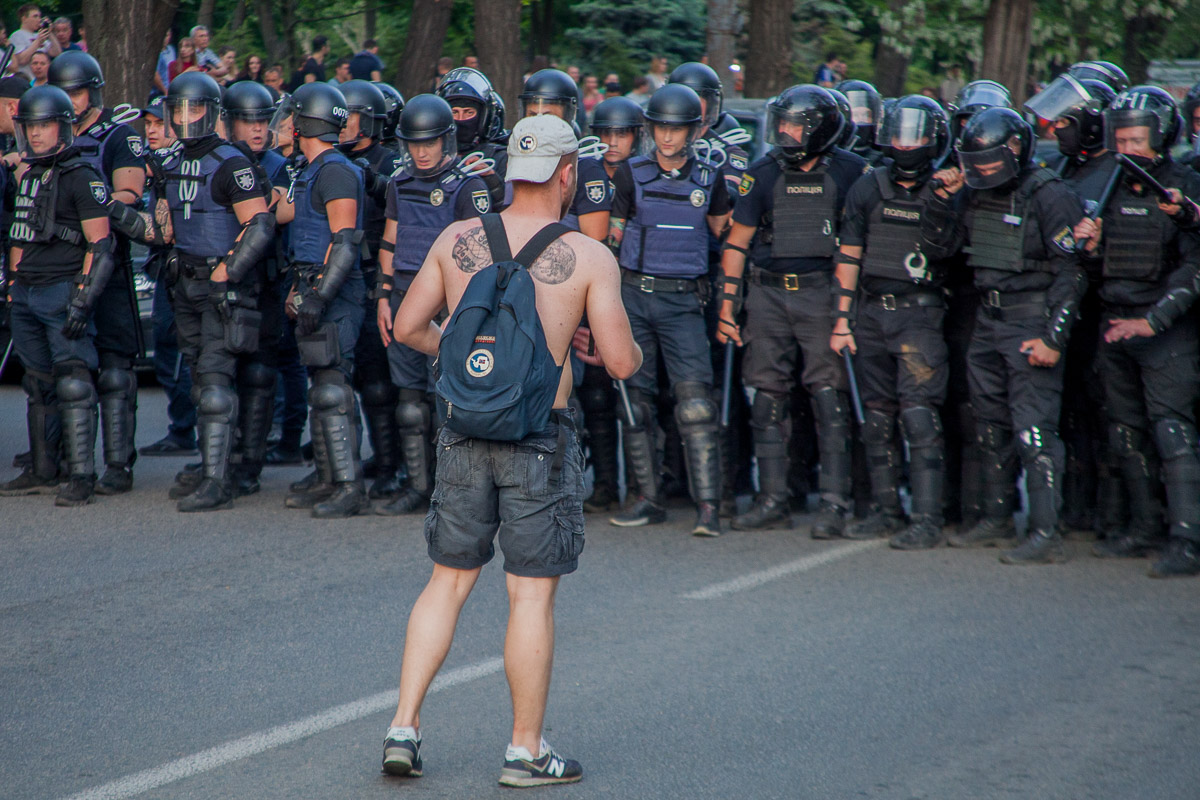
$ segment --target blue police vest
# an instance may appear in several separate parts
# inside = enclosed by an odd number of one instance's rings
[[[459,192],[467,181],[457,170],[429,178],[416,177],[404,170],[395,179],[397,217],[396,246],[393,263],[395,273],[417,273],[437,237],[452,223],[456,221],[456,209]]]
[[[620,251],[619,262],[621,267],[663,277],[693,279],[708,272],[708,227],[706,219],[716,172],[710,169],[694,165],[687,179],[667,178],[655,160],[640,156],[630,160],[635,190],[635,216],[627,222]]]
[[[221,258],[230,251],[242,227],[232,207],[219,205],[212,196],[212,185],[216,172],[228,158],[243,157],[241,151],[231,145],[221,144],[199,158],[189,157],[186,150],[181,154],[175,170],[168,174],[167,199],[171,212],[176,248],[184,254],[200,258]]]
[[[273,187],[286,187],[288,183],[286,168],[287,159],[279,153],[273,150],[266,150],[258,154],[258,159]]]
[[[99,121],[75,137],[74,146],[78,148],[80,156],[85,162],[101,175],[108,189],[112,191],[112,176],[105,167],[105,154],[110,143],[125,138],[129,140],[136,155],[141,155],[144,147],[142,138],[130,126],[123,124],[116,124],[110,121]],[[136,140],[137,145],[132,144]]]
[[[314,162],[308,163],[292,184],[292,195],[295,212],[291,228],[289,247],[289,259],[293,265],[307,265],[324,264],[327,250],[332,238],[327,215],[324,208],[317,210],[312,207],[311,192],[321,170],[331,163],[341,163],[351,168],[357,180],[357,211],[355,229],[362,230],[364,199],[364,182],[361,170],[342,154],[331,148],[321,153]],[[359,267],[361,259],[361,255],[356,259],[355,270]]]

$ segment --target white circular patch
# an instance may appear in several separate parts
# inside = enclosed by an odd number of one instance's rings
[[[472,377],[481,378],[489,374],[492,370],[494,366],[494,360],[491,352],[485,349],[478,349],[469,354],[466,364],[467,371]]]
[[[433,206],[440,206],[444,201],[444,193],[442,189],[438,188],[433,190],[430,195],[430,201]]]
[[[521,136],[518,142],[518,148],[521,153],[529,153],[536,149],[538,142],[535,136],[531,134],[526,134]]]
[[[698,208],[703,206],[706,201],[706,196],[704,191],[700,189],[696,189],[691,193],[690,198],[691,203],[693,206]]]

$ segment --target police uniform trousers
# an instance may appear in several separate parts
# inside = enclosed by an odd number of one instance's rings
[[[97,385],[100,397],[100,412],[105,465],[113,469],[113,475],[132,466],[137,456],[135,444],[137,397],[137,380],[132,366],[140,354],[140,321],[135,292],[129,239],[116,233],[114,251],[115,264],[111,275],[93,310],[93,317],[96,327],[95,346],[99,357],[100,369]],[[128,487],[128,479],[115,478],[113,485],[117,491]],[[106,478],[101,478],[100,491],[105,492]]]

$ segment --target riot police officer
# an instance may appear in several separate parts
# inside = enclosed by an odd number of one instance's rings
[[[738,128],[736,121],[723,110],[723,86],[717,73],[708,65],[698,62],[685,62],[674,69],[668,77],[668,82],[686,85],[693,89],[701,99],[704,115],[704,122],[699,137],[709,143],[710,148],[716,148],[726,153],[726,160],[721,169],[724,178],[730,185],[731,199],[736,200],[736,191],[741,179],[742,172],[748,167],[749,159],[747,152],[738,144],[725,140],[734,128]],[[718,129],[723,121],[733,123],[731,129]],[[719,251],[713,251],[719,261]]]
[[[97,494],[117,494],[132,489],[132,466],[136,458],[135,442],[137,383],[132,364],[142,350],[129,240],[120,234],[115,237],[114,252],[116,267],[95,309],[96,344],[101,366],[97,382],[106,469],[96,485]],[[112,202],[135,209],[140,205],[145,182],[143,140],[132,127],[113,118],[112,112],[103,105],[104,76],[95,58],[82,51],[68,51],[52,60],[47,82],[68,92],[77,116],[75,143],[81,155],[106,181]]]
[[[1012,96],[1008,88],[993,80],[983,79],[969,82],[960,90],[948,107],[951,117],[951,135],[956,144],[961,137],[963,129],[969,120],[978,113],[989,108],[1013,108]]]
[[[401,93],[390,84],[382,81],[371,82],[380,90],[384,98],[386,111],[386,118],[380,135],[379,144],[394,150],[398,149],[399,143],[396,135],[400,112],[404,109],[405,101]]]
[[[392,339],[390,333],[395,315],[434,241],[450,223],[489,212],[492,197],[482,178],[465,176],[457,167],[456,123],[450,105],[439,96],[427,94],[412,98],[401,114],[398,133],[402,146],[402,169],[389,185],[378,279],[371,297],[375,300],[378,331],[386,351],[392,382],[398,389],[398,403],[392,405],[399,431],[401,457],[408,475],[408,485],[393,501],[375,510],[382,515],[397,515],[423,510],[433,489],[431,373],[431,358]]]
[[[883,108],[882,97],[876,88],[868,82],[856,79],[840,81],[834,88],[846,97],[851,110],[851,120],[855,128],[856,139],[851,151],[867,160],[871,166],[879,166],[884,156],[881,145],[877,142],[877,131],[883,117]]]
[[[717,338],[746,345],[743,370],[744,384],[755,389],[751,419],[760,490],[752,508],[732,521],[735,529],[758,529],[790,525],[787,482],[790,432],[789,398],[795,382],[793,374],[799,358],[803,360],[802,381],[812,398],[820,457],[820,505],[810,533],[815,539],[841,536],[851,501],[851,434],[846,373],[828,344],[832,327],[830,292],[841,210],[851,185],[866,170],[865,160],[836,146],[845,125],[833,94],[813,84],[789,87],[768,105],[767,140],[773,147],[767,155],[755,161],[744,175],[721,260],[725,283]],[[735,302],[743,279],[753,285],[747,296],[745,337],[735,319]],[[746,274],[747,258],[752,258],[754,267]]]
[[[335,148],[349,114],[344,95],[330,84],[312,83],[297,88],[284,112],[291,114],[296,147],[307,161],[277,213],[280,223],[292,223],[289,241],[289,258],[295,281],[288,300],[288,313],[296,319],[301,361],[309,368],[312,385],[309,391],[310,418],[316,472],[313,480],[294,484],[285,504],[291,508],[311,508],[314,518],[344,518],[370,509],[363,483],[358,449],[355,396],[349,380],[353,371],[355,346],[363,324],[366,293],[360,266],[363,237],[364,185],[363,172]]]
[[[667,84],[652,95],[644,116],[655,148],[650,156],[636,156],[618,167],[613,177],[614,192],[611,236],[620,244],[622,295],[635,337],[646,356],[641,369],[627,382],[634,416],[624,434],[626,466],[635,475],[641,495],[627,511],[611,519],[614,525],[633,526],[661,523],[667,518],[660,495],[656,462],[654,398],[659,384],[657,352],[662,354],[675,404],[674,412],[682,440],[690,493],[698,508],[694,535],[719,535],[720,465],[717,432],[717,407],[712,398],[713,373],[703,305],[707,285],[709,232],[722,233],[732,205],[718,171],[699,162],[691,149],[703,125],[702,104],[694,91],[683,84]]]
[[[468,67],[459,67],[445,74],[435,93],[450,104],[455,119],[457,150],[460,158],[468,158],[477,154],[495,163],[493,168],[481,174],[488,186],[494,208],[498,209],[506,204],[506,190],[504,178],[507,166],[507,137],[504,128],[504,108],[491,83],[482,72]]]
[[[948,118],[936,101],[918,94],[900,99],[879,130],[879,145],[890,161],[857,179],[847,196],[835,276],[845,294],[839,297],[830,346],[839,355],[848,347],[855,357],[865,413],[862,428],[874,503],[873,513],[861,523],[852,523],[845,532],[846,538],[869,538],[892,533],[891,545],[898,549],[928,549],[943,542],[942,504],[944,459],[941,421],[938,410],[945,398],[948,376],[947,351],[942,332],[945,305],[940,265],[931,262],[921,248],[920,213],[931,191],[929,180],[950,152]],[[902,534],[903,516],[898,493],[898,474],[902,461],[896,435],[897,421],[909,451],[912,500],[911,524]],[[857,314],[853,314],[852,300],[857,300]]]
[[[1183,209],[1162,202],[1135,178],[1125,177],[1118,186],[1099,224],[1087,219],[1075,228],[1090,256],[1102,258],[1100,295],[1104,305],[1099,364],[1106,391],[1111,445],[1119,459],[1129,492],[1131,521],[1128,534],[1097,544],[1097,555],[1143,555],[1154,545],[1160,530],[1160,510],[1150,485],[1161,461],[1170,526],[1167,550],[1149,571],[1152,577],[1200,574],[1200,478],[1194,405],[1200,394],[1200,373],[1197,369],[1198,338],[1195,316],[1190,312],[1196,298],[1200,256],[1200,239],[1171,222]],[[1139,86],[1119,94],[1104,113],[1106,147],[1133,160],[1163,185],[1177,188],[1190,197],[1200,196],[1200,175],[1170,159],[1170,148],[1181,134],[1182,120],[1170,95],[1158,87]]]
[[[1131,86],[1127,75],[1123,69],[1114,63],[1106,61],[1093,60],[1074,63],[1069,67],[1066,74],[1079,80],[1089,79],[1099,81],[1106,84],[1116,93],[1123,92]]]
[[[958,146],[961,169],[947,168],[935,174],[942,185],[928,198],[920,220],[926,254],[934,258],[949,255],[964,244],[982,300],[968,354],[968,377],[972,405],[977,417],[977,442],[983,462],[984,519],[972,529],[949,539],[956,546],[1004,544],[1015,539],[1011,500],[1015,479],[1014,440],[1026,473],[1029,519],[1027,538],[1000,559],[1007,564],[1062,562],[1065,557],[1058,525],[1065,452],[1058,434],[1064,365],[1061,358],[1087,279],[1077,262],[1072,228],[1083,215],[1079,200],[1052,171],[1032,165],[1033,129],[1012,109],[992,108],[976,113],[965,126]]]
[[[26,166],[18,185],[11,231],[12,259],[9,268],[12,285],[11,331],[14,348],[25,369],[23,383],[28,399],[27,421],[32,461],[20,476],[0,487],[5,496],[49,492],[59,485],[58,432],[61,436],[69,481],[57,491],[56,506],[75,506],[92,502],[96,481],[94,457],[97,395],[91,372],[99,365],[92,314],[114,267],[107,212],[108,192],[102,177],[80,156],[74,142],[75,112],[69,97],[55,86],[31,87],[20,99],[14,120],[18,146]]]

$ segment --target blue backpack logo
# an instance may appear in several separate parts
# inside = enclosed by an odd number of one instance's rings
[[[547,246],[571,229],[556,223],[545,227],[513,258],[502,221],[497,213],[481,217],[494,263],[476,273],[471,279],[456,310],[444,328],[435,365],[435,383],[439,414],[448,429],[473,438],[515,442],[548,426],[562,371],[549,351],[536,305],[535,281],[527,270]]]

